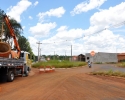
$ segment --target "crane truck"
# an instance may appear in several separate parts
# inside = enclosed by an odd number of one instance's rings
[[[13,28],[8,17],[4,12],[5,11],[0,10],[0,16],[2,16],[3,21],[7,26],[9,30],[9,32],[13,39],[14,45],[16,49],[17,50],[13,50],[10,45],[9,43],[0,41],[0,80],[6,80],[10,82],[12,82],[15,78],[15,76],[28,76],[31,68],[31,65],[29,57],[30,54],[27,52],[21,51],[20,47],[18,43],[18,41]]]

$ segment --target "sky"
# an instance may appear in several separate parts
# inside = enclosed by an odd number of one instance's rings
[[[27,38],[35,55],[38,55],[38,44],[36,43],[40,42],[40,51],[41,55],[55,55],[53,54],[62,55],[71,55],[71,47],[72,49],[72,55],[77,55],[81,54],[90,53],[91,51],[100,52],[120,53],[125,52],[125,0],[10,0],[12,1],[4,0],[0,0],[0,9],[4,10],[10,17],[15,19],[22,25],[23,29],[23,34],[20,34]]]

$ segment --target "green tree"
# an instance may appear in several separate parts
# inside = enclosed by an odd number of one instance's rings
[[[30,44],[27,39],[23,36],[19,36],[18,41],[20,48],[22,51],[26,51],[30,53],[30,59],[35,59],[35,57],[34,53],[33,53],[31,48],[30,45]]]
[[[19,36],[18,41],[19,45],[21,50],[26,51],[28,51],[29,47],[27,45],[28,43],[27,42],[28,40],[23,36]]]
[[[9,19],[9,21],[11,25],[12,29],[13,27],[14,33],[16,36],[18,40],[19,45],[21,50],[29,52],[31,56],[31,58],[35,58],[35,55],[33,53],[29,43],[27,39],[23,36],[21,36],[21,33],[23,33],[23,30],[21,24],[19,23],[14,19]],[[3,41],[7,42],[12,46],[11,44],[13,43],[10,41],[8,41],[12,39],[11,33],[10,35],[10,31],[7,25],[7,22],[6,24],[3,18],[3,16],[6,16],[6,14],[4,13],[5,12],[0,9],[0,34],[1,32],[1,27],[3,22],[4,31],[4,35],[5,39],[4,37]]]
[[[10,33],[10,31],[8,27],[7,28],[7,23],[4,21],[3,16],[6,15],[1,9],[0,12],[0,27],[1,27],[3,22],[4,32],[4,36],[5,36],[4,40],[5,42],[10,40],[12,37]],[[14,31],[14,34],[16,35],[17,39],[23,31],[21,24],[19,23],[14,19],[9,19],[9,21]],[[9,17],[8,16],[8,18],[9,18]],[[2,28],[0,28],[0,29],[1,29]]]

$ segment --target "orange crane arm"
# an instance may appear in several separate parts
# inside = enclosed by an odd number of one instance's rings
[[[13,33],[15,33],[13,28],[12,27],[9,19],[7,15],[3,15],[3,17],[9,29],[10,33],[10,34],[13,38],[15,46],[17,50],[17,55],[19,59],[21,51],[18,43],[18,42],[16,38],[16,35]]]

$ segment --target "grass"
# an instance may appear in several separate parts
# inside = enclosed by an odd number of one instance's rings
[[[125,62],[121,62],[116,65],[119,67],[125,68]]]
[[[125,77],[125,72],[116,71],[110,70],[108,71],[103,71],[93,72],[90,74],[95,75],[99,75],[108,76],[112,76]]]
[[[102,64],[102,62],[95,62],[95,64]]]
[[[64,61],[52,60],[50,61],[44,62],[40,62],[33,64],[32,65],[33,68],[37,68],[44,67],[48,66],[58,68],[68,68],[75,67],[84,66],[88,63],[84,62],[78,62]]]

